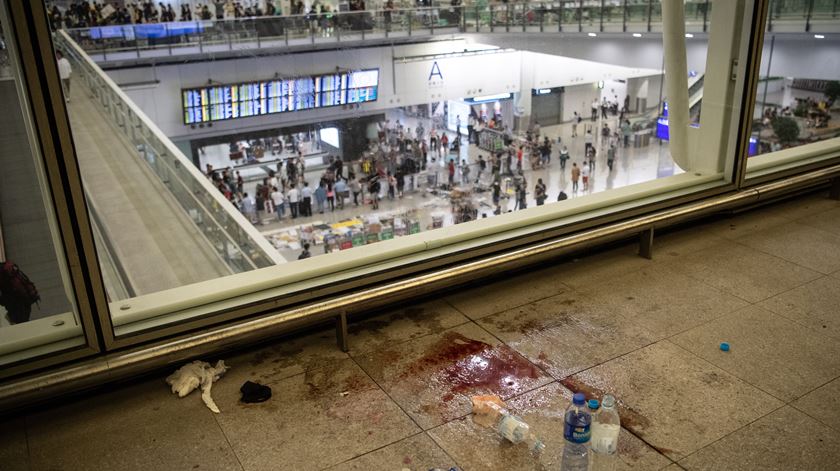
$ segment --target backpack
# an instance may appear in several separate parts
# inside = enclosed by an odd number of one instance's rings
[[[40,301],[40,296],[35,286],[23,272],[19,268],[17,265],[9,261],[5,261],[0,268],[0,289],[4,297],[11,298],[25,303],[29,305]]]

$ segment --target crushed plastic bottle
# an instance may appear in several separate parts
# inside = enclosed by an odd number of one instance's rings
[[[511,414],[507,409],[506,404],[497,396],[492,395],[488,396],[472,396],[474,418],[473,421],[478,424],[495,430],[502,437],[515,444],[525,443],[532,452],[541,453],[545,447],[541,440],[531,431],[530,426],[520,418]]]
[[[593,417],[592,424],[592,432],[591,449],[593,453],[593,471],[613,471],[616,467],[618,458],[617,455],[618,441],[620,430],[620,418],[616,406],[615,398],[610,395],[604,395],[601,410]]]
[[[591,415],[585,403],[585,397],[583,393],[574,393],[572,404],[566,409],[564,416],[564,432],[565,444],[561,464],[561,471],[589,471],[589,452],[588,447],[591,436]]]

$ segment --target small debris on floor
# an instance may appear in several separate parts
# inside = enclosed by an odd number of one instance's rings
[[[250,381],[247,381],[241,386],[240,391],[242,394],[241,401],[244,403],[259,403],[267,401],[272,395],[271,387]]]
[[[215,413],[219,413],[220,411],[211,396],[211,390],[213,382],[218,381],[221,376],[230,368],[225,365],[224,360],[219,360],[213,368],[208,362],[197,361],[184,365],[166,378],[166,382],[170,385],[173,393],[177,394],[179,398],[183,398],[197,388],[200,387],[202,391],[202,400],[209,409]]]
[[[726,352],[727,352],[730,350],[730,346],[727,342],[724,342],[720,343],[720,350]]]
[[[340,392],[339,394],[341,397],[345,397],[349,395],[349,391],[342,391],[344,392]]]

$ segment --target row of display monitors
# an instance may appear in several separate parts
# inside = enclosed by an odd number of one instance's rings
[[[376,101],[378,94],[379,69],[371,69],[318,76],[289,79],[283,79],[228,85],[219,85],[199,88],[183,89],[182,94],[185,125],[191,124],[326,107]]]

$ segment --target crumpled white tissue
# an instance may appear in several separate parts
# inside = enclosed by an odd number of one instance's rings
[[[230,368],[225,365],[223,360],[219,360],[213,368],[209,363],[202,361],[195,361],[183,366],[166,378],[166,382],[170,385],[173,393],[177,394],[181,399],[200,386],[202,391],[202,399],[208,408],[215,413],[221,413],[211,396],[211,390],[213,382],[217,381]]]

